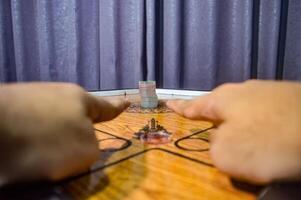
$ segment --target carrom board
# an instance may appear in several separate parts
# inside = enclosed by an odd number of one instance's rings
[[[95,134],[99,142],[100,154],[100,159],[92,168],[90,173],[75,179],[65,184],[63,187],[64,192],[74,199],[97,199],[110,200],[115,199],[138,200],[165,199],[256,199],[256,192],[252,190],[244,190],[239,187],[236,187],[234,182],[226,175],[217,170],[212,163],[208,151],[210,147],[208,140],[212,124],[204,121],[194,121],[186,119],[163,107],[159,110],[149,111],[141,110],[137,104],[139,105],[139,97],[138,90],[122,90],[120,91],[113,91],[93,93],[107,99],[123,98],[126,91],[126,98],[132,102],[132,106],[117,118],[111,121],[102,123],[95,124]],[[134,133],[143,127],[151,118],[155,118],[158,122],[162,126],[171,133],[171,142],[159,145],[148,145],[133,137]],[[201,92],[191,91],[163,90],[158,89],[157,92],[159,99],[163,100],[175,98],[183,98],[188,99],[205,94]]]
[[[162,105],[158,110],[144,110],[139,107],[139,94],[137,89],[131,90],[121,90],[98,92],[94,92],[90,94],[101,96],[106,99],[124,98],[125,93],[128,100],[132,103],[129,109],[111,121],[95,124],[95,133],[99,146],[99,159],[91,168],[89,172],[71,178],[53,186],[51,191],[47,188],[45,192],[28,199],[49,199],[58,199],[123,200],[153,200],[218,199],[256,199],[259,189],[233,180],[214,167],[209,154],[210,145],[208,139],[213,125],[209,122],[188,120],[176,114]],[[171,142],[164,144],[154,145],[146,144],[132,136],[149,122],[152,117],[171,134]],[[205,94],[205,92],[156,89],[160,101],[173,98],[190,99]],[[35,188],[35,192],[44,190]]]

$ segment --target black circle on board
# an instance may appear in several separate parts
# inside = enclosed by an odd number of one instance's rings
[[[107,138],[98,140],[98,142],[101,146],[101,143],[104,143],[109,141],[110,142],[114,140],[122,143],[122,145],[121,146],[117,148],[113,148],[99,149],[100,151],[105,152],[114,152],[123,150],[131,146],[132,142],[129,140],[122,138],[117,137],[115,138]]]
[[[180,149],[188,151],[195,151],[202,152],[207,151],[210,149],[208,148],[197,148],[199,149],[194,148],[190,148],[186,147],[182,144],[180,144],[186,140],[201,140],[207,143],[209,142],[208,140],[203,138],[198,138],[186,137],[181,139],[180,139],[175,142],[175,146],[179,148]]]

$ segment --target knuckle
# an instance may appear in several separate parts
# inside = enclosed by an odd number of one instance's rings
[[[245,173],[246,175],[248,180],[255,183],[262,184],[266,184],[272,182],[273,179],[271,175],[271,170],[265,170],[263,166],[258,165],[254,167],[248,170],[247,169]]]
[[[252,88],[253,86],[253,88],[258,87],[263,87],[261,86],[266,85],[271,82],[267,81],[266,79],[265,81],[261,80],[258,80],[252,79],[250,80],[245,81],[242,85],[247,86]]]
[[[194,116],[196,112],[195,109],[194,109],[190,107],[186,108],[185,108],[183,112],[183,116],[187,118],[190,118]]]
[[[66,83],[65,86],[65,88],[76,92],[83,92],[84,90],[82,87],[76,84],[72,83]]]
[[[255,183],[262,184],[267,184],[273,181],[272,180],[269,176],[270,175],[259,173],[257,172],[251,179],[250,177],[250,181]]]
[[[247,80],[243,83],[250,84],[255,84],[261,81],[254,79],[250,79],[248,80]]]
[[[215,89],[216,93],[217,91],[219,92],[226,91],[230,91],[237,88],[239,85],[238,83],[226,83],[224,84],[223,84],[219,86],[216,88]]]
[[[85,94],[86,94],[84,89],[80,86],[76,84],[71,83],[67,83],[64,87],[64,89],[66,92],[65,94],[68,96],[72,97],[76,99],[79,99],[84,100],[85,98]]]
[[[237,178],[248,181],[249,182],[257,184],[265,184],[269,183],[273,181],[273,178],[270,171],[264,169],[264,167],[257,164],[257,165],[251,164],[255,161],[250,160],[250,162],[245,162],[245,159],[243,158],[238,154],[234,155],[232,152],[232,154],[228,151],[226,150],[229,148],[223,148],[223,144],[218,143],[218,144],[215,142],[211,145],[210,150],[210,155],[214,165],[216,167],[221,171],[230,175]],[[240,167],[239,165],[238,167],[237,163],[241,163]]]

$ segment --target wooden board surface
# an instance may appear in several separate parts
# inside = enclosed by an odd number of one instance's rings
[[[123,112],[118,118],[108,122],[95,124],[95,134],[99,141],[100,155],[100,159],[93,167],[91,172],[67,182],[62,187],[64,192],[74,199],[115,199],[138,200],[165,199],[255,199],[257,194],[253,190],[248,187],[239,187],[226,175],[222,173],[214,167],[209,155],[209,146],[208,137],[213,124],[203,121],[192,121],[179,116],[172,112],[152,114],[134,113]],[[155,145],[149,145],[141,143],[141,141],[133,138],[133,134],[143,127],[153,117],[170,132],[172,133],[172,140],[169,144]],[[127,97],[132,101],[139,101],[138,95],[131,95]],[[112,99],[120,97],[106,97]]]
[[[99,146],[99,160],[92,166],[90,171],[57,183],[38,183],[13,186],[0,190],[0,199],[49,199],[67,200],[74,199],[81,200],[85,199],[94,200],[166,200],[222,199],[256,199],[259,193],[259,188],[234,181],[214,167],[209,154],[210,145],[208,140],[212,126],[210,122],[189,120],[165,109],[162,113],[147,113],[124,112],[117,118],[111,121],[95,124],[95,133]],[[151,118],[155,118],[161,126],[171,133],[171,141],[165,144],[153,145],[146,144],[137,139],[133,138],[134,134],[147,124]],[[131,95],[127,95],[128,100],[136,104],[140,100],[136,90],[131,90]],[[159,94],[160,98],[164,99],[180,97],[187,99],[189,96],[169,94]],[[108,99],[125,98],[122,96],[116,96],[116,91],[112,91],[108,97],[102,97]]]

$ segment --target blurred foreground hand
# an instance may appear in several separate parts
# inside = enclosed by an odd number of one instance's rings
[[[237,84],[226,84],[218,87],[209,94],[192,100],[171,100],[167,102],[167,105],[176,112],[190,119],[205,119],[213,121],[218,127],[212,131],[211,138],[210,153],[215,166],[221,170],[239,179],[246,180],[250,182],[262,184],[282,180],[301,180],[301,84],[290,82],[262,81],[246,81],[248,82]]]
[[[59,180],[65,177],[85,171],[95,162],[99,155],[98,147],[93,128],[93,122],[97,122],[110,120],[117,116],[127,107],[129,103],[124,101],[108,102],[100,98],[95,97],[87,93],[80,87],[73,84],[61,83],[27,83],[23,84],[6,84],[0,86],[0,184],[9,183],[17,181],[25,181],[45,179],[52,180]]]

